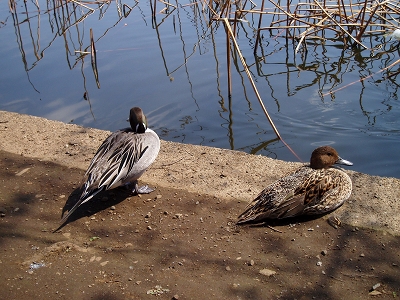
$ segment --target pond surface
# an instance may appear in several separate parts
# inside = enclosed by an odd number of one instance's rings
[[[40,116],[50,119],[113,131],[127,126],[128,111],[133,106],[141,106],[148,116],[149,124],[164,140],[232,149],[290,161],[299,160],[277,137],[263,111],[237,54],[231,48],[231,93],[229,98],[226,36],[223,21],[210,21],[210,10],[201,2],[172,2],[168,5],[146,1],[108,2],[68,2],[19,0],[7,6],[4,1],[0,11],[0,109]],[[369,48],[344,48],[342,42],[328,39],[324,42],[312,41],[296,51],[297,41],[285,38],[281,31],[262,31],[261,39],[255,55],[254,50],[258,15],[248,14],[245,21],[237,23],[237,41],[263,103],[282,138],[302,161],[308,161],[312,150],[319,145],[332,144],[342,157],[355,163],[350,169],[375,175],[400,177],[400,106],[398,97],[399,75],[393,74],[399,70],[399,53],[397,41],[391,41],[382,33],[369,36],[365,43]],[[92,39],[95,45],[94,56],[90,52]],[[262,21],[267,25],[272,19],[266,16]]]

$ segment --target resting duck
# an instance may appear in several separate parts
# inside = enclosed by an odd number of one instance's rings
[[[131,128],[127,128],[116,131],[106,138],[95,154],[85,174],[86,181],[84,185],[84,189],[78,201],[69,211],[67,215],[62,218],[61,223],[63,224],[76,209],[81,205],[103,190],[108,190],[116,188],[120,186],[129,185],[133,185],[133,192],[139,194],[146,194],[155,190],[146,186],[138,187],[138,179],[149,167],[153,163],[157,156],[160,148],[160,141],[158,135],[152,130],[147,127],[147,120],[141,108],[137,107],[133,107],[130,111],[129,121]]]
[[[344,172],[336,168],[331,167],[335,164],[352,165],[352,163],[340,158],[336,150],[329,146],[323,146],[315,149],[312,153],[309,165],[303,166],[293,173],[276,181],[267,187],[248,205],[246,209],[238,218],[238,224],[249,222],[255,222],[268,219],[281,219],[303,215],[313,215],[324,214],[334,210],[344,203],[350,196],[352,189],[352,183],[350,177]]]

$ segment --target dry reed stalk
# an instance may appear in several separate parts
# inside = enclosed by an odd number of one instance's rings
[[[239,57],[242,64],[251,84],[257,98],[265,114],[275,133],[279,139],[282,139],[277,129],[274,124],[265,107],[253,79],[242,54],[241,53],[240,49],[232,31],[230,24],[226,18],[225,18],[220,19],[224,22],[227,33],[228,38],[231,40]]]
[[[172,7],[176,8],[178,7],[174,5],[169,3],[170,2],[168,2],[161,0],[157,0],[160,2],[168,6],[172,6]]]
[[[355,81],[345,85],[346,86],[341,87],[337,89],[324,94],[323,93],[324,98],[326,96],[334,93],[350,86],[356,83],[361,82],[369,78],[386,70],[390,68],[399,63],[400,63],[400,59],[388,66],[375,73],[369,75],[360,79],[360,80]]]
[[[16,5],[15,0],[9,0],[8,2],[10,11],[11,13],[15,13],[15,9]]]
[[[231,6],[230,0],[225,0],[225,1],[222,6],[220,11],[219,18],[222,18],[222,16],[225,10],[226,10],[225,16],[228,16]]]
[[[300,35],[301,37],[295,50],[295,53],[297,53],[301,44],[301,43],[305,38],[308,32],[310,32],[310,31],[315,29],[314,27],[312,28],[310,28],[306,30],[301,34]],[[326,17],[316,24],[317,26],[320,23],[325,22],[329,17],[330,16],[326,16]]]
[[[254,81],[248,68],[244,58],[241,53],[240,49],[237,42],[227,18],[222,18],[223,21],[228,34],[228,38],[230,37],[237,53],[239,57],[250,82],[257,98],[268,120],[276,135],[282,142],[293,154],[299,161],[302,161],[299,157],[283,139],[279,133],[271,118],[268,113],[254,82]]]
[[[92,11],[93,13],[95,10],[86,5],[85,5],[78,1],[74,0],[67,0],[74,3],[87,9]]]
[[[228,98],[231,99],[232,97],[232,92],[231,75],[231,55],[230,57],[231,49],[231,45],[229,36],[228,29],[226,29],[226,39],[227,57],[227,64],[228,86]]]
[[[356,38],[359,42],[361,39],[361,37],[364,32],[371,21],[373,16],[374,16],[376,11],[379,6],[377,5],[376,4],[375,8],[370,15],[370,17],[364,26],[361,26],[360,32],[359,33]]]
[[[255,44],[254,51],[254,53],[256,53],[260,37],[260,30],[262,19],[262,13],[259,18],[257,33]],[[265,10],[264,9],[264,1],[266,0],[263,0],[262,3],[260,10],[261,11]]]
[[[353,37],[350,33],[341,26],[334,18],[330,17],[331,21],[337,26],[344,32],[352,39],[358,44],[365,48],[365,49],[369,49],[359,41]],[[318,0],[314,0],[315,3],[319,6],[322,11],[326,12],[327,16],[329,16],[329,15],[326,11],[317,1]]]

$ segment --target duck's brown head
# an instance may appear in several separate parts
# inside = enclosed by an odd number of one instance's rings
[[[349,161],[345,160],[340,157],[337,152],[333,147],[327,146],[322,146],[317,148],[312,152],[312,153],[310,161],[310,167],[314,169],[319,169],[328,168],[335,164],[352,165],[354,164]]]

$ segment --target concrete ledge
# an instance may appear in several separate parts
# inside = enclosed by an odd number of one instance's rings
[[[295,169],[301,165],[300,163],[286,162],[265,157],[252,155],[241,152],[202,146],[191,145],[162,141],[160,154],[151,168],[143,176],[140,180],[153,186],[170,187],[213,196],[225,201],[237,201],[246,202],[252,200],[265,186]],[[110,132],[54,121],[32,116],[0,111],[0,143],[2,150],[16,154],[50,161],[73,168],[86,169],[97,148]],[[353,192],[349,200],[335,212],[342,222],[355,226],[384,230],[396,235],[400,235],[400,179],[373,176],[351,171],[347,171],[353,181]]]

